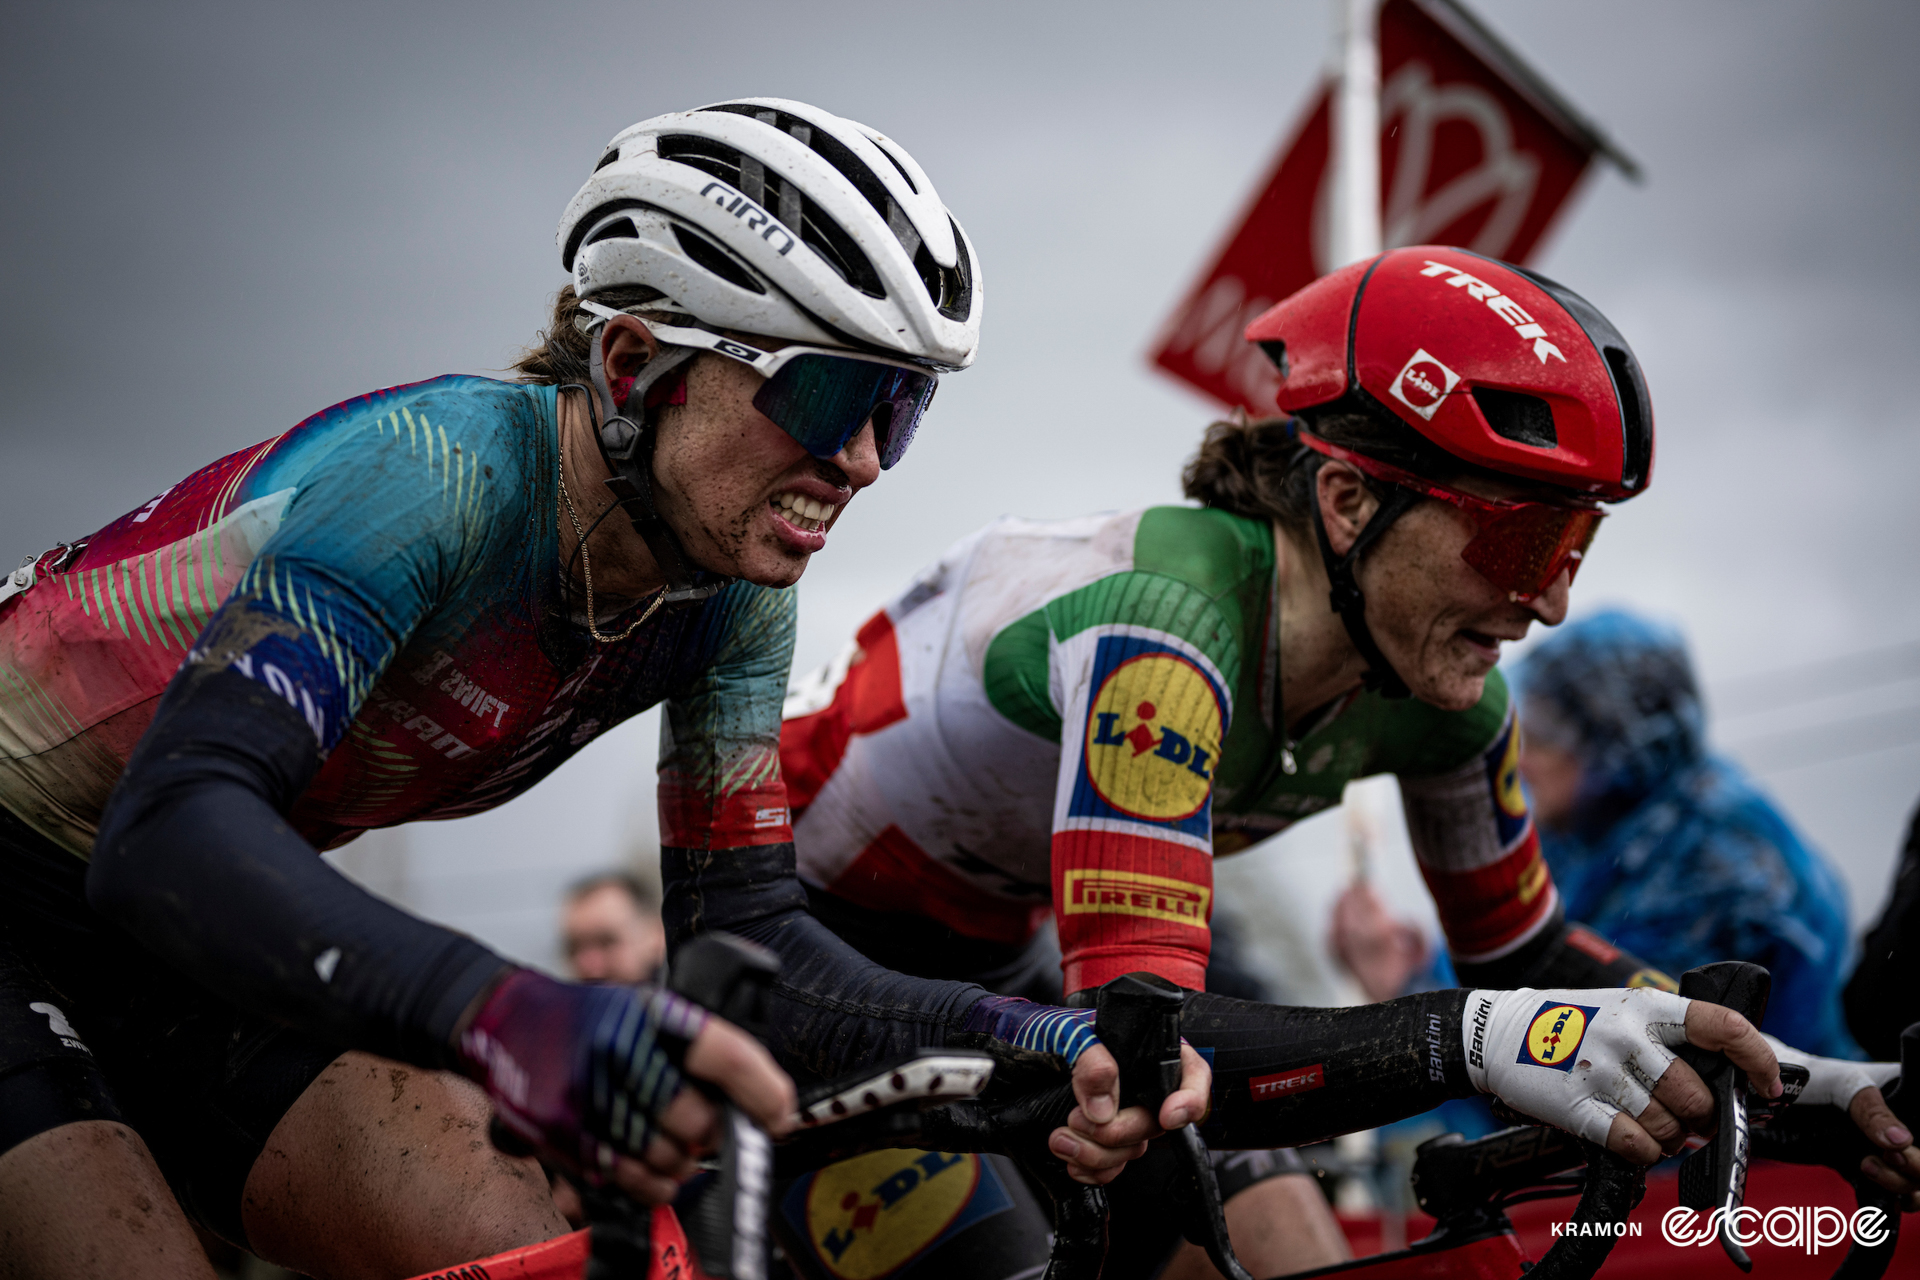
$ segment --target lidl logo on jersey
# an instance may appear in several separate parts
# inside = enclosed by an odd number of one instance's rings
[[[1173,878],[1133,872],[1092,869],[1070,869],[1064,873],[1062,912],[1067,915],[1098,913],[1132,915],[1205,928],[1210,916],[1211,887]]]
[[[1208,803],[1225,724],[1226,697],[1213,673],[1168,641],[1134,635],[1108,635],[1098,642],[1091,680],[1093,690],[1084,731],[1083,764],[1069,810],[1071,817],[1128,819],[1169,826],[1203,838],[1208,834]]]
[[[877,1151],[835,1164],[797,1183],[784,1200],[781,1211],[793,1225],[803,1228],[825,1270],[841,1280],[877,1280],[898,1272],[947,1235],[1012,1206],[1012,1201],[990,1166],[976,1155],[897,1150]]]
[[[1494,803],[1495,817],[1499,839],[1503,847],[1512,847],[1526,832],[1529,821],[1528,809],[1519,774],[1519,761],[1521,749],[1521,732],[1511,713],[1500,733],[1482,757],[1487,779]]]
[[[1530,1064],[1570,1073],[1590,1021],[1597,1013],[1597,1007],[1559,1004],[1550,1001],[1543,1004],[1534,1016],[1516,1060],[1519,1064]]]

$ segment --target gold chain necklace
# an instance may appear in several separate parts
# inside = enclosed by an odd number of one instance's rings
[[[576,536],[578,549],[581,556],[586,597],[588,630],[593,640],[603,644],[623,641],[631,636],[652,617],[662,604],[667,587],[662,586],[647,609],[626,630],[615,636],[604,635],[598,628],[594,600],[590,552],[585,534],[574,507],[564,478],[564,443],[561,443],[558,469],[559,491]]]

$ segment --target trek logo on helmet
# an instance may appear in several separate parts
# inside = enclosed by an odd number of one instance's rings
[[[1512,298],[1503,294],[1494,286],[1449,264],[1426,259],[1420,275],[1430,278],[1453,272],[1445,283],[1456,288],[1465,288],[1471,297],[1484,301],[1488,307],[1514,327],[1519,338],[1533,340],[1535,353],[1540,363],[1545,364],[1550,355],[1566,364],[1566,357],[1555,344],[1546,338],[1546,330]],[[1430,411],[1424,415],[1430,419],[1432,415]]]
[[[1446,395],[1451,393],[1460,380],[1460,376],[1440,362],[1423,348],[1416,351],[1394,380],[1390,388],[1390,393],[1424,419],[1431,420]]]

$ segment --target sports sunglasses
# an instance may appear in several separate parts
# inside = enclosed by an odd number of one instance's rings
[[[1351,465],[1368,476],[1450,504],[1466,513],[1476,526],[1476,533],[1463,549],[1460,557],[1494,585],[1507,591],[1513,602],[1528,603],[1544,593],[1564,569],[1572,582],[1605,512],[1596,507],[1563,505],[1547,502],[1487,498],[1453,489],[1325,441],[1302,429],[1296,432],[1300,442],[1319,453]]]
[[[840,349],[792,344],[770,352],[703,329],[649,323],[649,327],[663,343],[711,351],[755,368],[766,380],[752,398],[756,409],[783,429],[816,458],[833,458],[871,420],[882,469],[893,467],[904,454],[937,389],[938,376],[920,366]]]

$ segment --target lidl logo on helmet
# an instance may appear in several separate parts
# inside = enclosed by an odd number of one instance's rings
[[[1431,420],[1444,398],[1460,381],[1459,376],[1423,349],[1418,349],[1396,377],[1390,389],[1391,394],[1426,420]]]
[[[1517,1063],[1535,1065],[1570,1073],[1590,1021],[1597,1013],[1597,1007],[1549,1002],[1543,1003],[1534,1016],[1516,1059]]]

